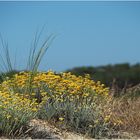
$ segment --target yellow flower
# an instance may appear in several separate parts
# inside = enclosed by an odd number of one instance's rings
[[[7,115],[6,117],[7,119],[11,118],[11,115]]]
[[[37,110],[37,108],[32,108],[32,111],[36,112]]]
[[[92,126],[94,125],[89,125],[90,128],[94,127]]]
[[[60,117],[59,120],[62,121],[65,119],[62,117]]]
[[[104,118],[105,122],[109,121],[110,117],[110,115],[108,115]]]

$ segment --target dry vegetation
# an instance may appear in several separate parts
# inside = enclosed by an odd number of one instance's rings
[[[125,96],[124,96],[122,97],[121,97],[113,99],[113,101],[111,105],[112,107],[112,115],[111,120],[113,121],[117,119],[119,119],[121,123],[119,127],[119,129],[125,132],[132,133],[137,136],[140,137],[140,130],[139,132],[140,128],[140,97],[134,98],[133,99],[129,97],[129,98]]]

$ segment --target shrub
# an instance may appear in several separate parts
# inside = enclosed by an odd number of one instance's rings
[[[79,132],[90,135],[96,138],[100,138],[104,136],[109,136],[110,131],[109,126],[109,121],[106,121],[106,117],[104,113],[104,107],[109,99],[109,94],[108,96],[109,89],[99,82],[95,82],[89,78],[89,74],[84,77],[72,75],[71,73],[60,73],[58,74],[51,71],[47,72],[38,72],[31,78],[33,72],[20,72],[19,74],[15,74],[12,78],[8,79],[1,84],[1,88],[6,92],[10,91],[14,93],[18,93],[25,98],[29,100],[36,99],[39,105],[38,117],[42,119],[53,120],[59,123],[62,119],[64,125]]]

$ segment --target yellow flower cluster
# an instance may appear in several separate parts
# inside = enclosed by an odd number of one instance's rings
[[[104,84],[101,84],[100,81],[96,82],[92,80],[89,75],[85,75],[85,77],[80,76],[76,76],[70,73],[56,73],[52,71],[46,72],[38,72],[34,73],[30,72],[21,72],[15,75],[11,78],[7,77],[5,81],[0,84],[0,120],[7,120],[2,124],[11,124],[14,122],[22,124],[22,120],[28,120],[33,117],[37,112],[38,114],[45,109],[48,118],[52,116],[51,114],[53,111],[57,111],[61,114],[57,115],[59,120],[59,121],[63,122],[70,115],[66,115],[69,111],[71,107],[71,111],[78,115],[81,111],[82,114],[83,109],[86,111],[92,109],[96,109],[96,105],[98,108],[99,103],[103,96],[103,99],[108,99],[109,89],[104,86]],[[65,114],[61,113],[61,111],[66,110]],[[101,98],[96,98],[100,96]],[[53,108],[49,106],[52,105]]]
[[[0,113],[1,117],[9,119],[12,118],[13,120],[11,121],[16,121],[22,118],[24,114],[28,114],[37,112],[37,110],[38,104],[37,104],[35,99],[32,100],[28,99],[17,93],[8,92],[4,92],[0,91]]]
[[[91,94],[108,96],[109,89],[107,88],[105,88],[104,84],[101,84],[100,81],[96,82],[92,80],[91,80],[89,75],[87,75],[84,77],[72,75],[71,73],[63,73],[57,74],[52,71],[47,71],[49,72],[37,72],[33,77],[31,72],[21,72],[18,74],[14,75],[14,77],[13,78],[3,82],[1,85],[1,86],[4,91],[17,89],[16,90],[16,92],[27,94],[29,94],[27,89],[31,88],[33,89],[29,91],[31,92],[30,94],[34,95],[41,94],[41,96],[44,96],[49,95],[48,90],[49,88],[49,92],[53,91],[53,96],[61,95],[76,96],[81,96],[86,97],[90,95]]]

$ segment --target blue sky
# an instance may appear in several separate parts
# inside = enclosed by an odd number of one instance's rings
[[[71,2],[64,1],[60,2],[56,1],[32,2],[25,1],[25,2],[4,2],[0,1],[0,32],[4,39],[8,41],[11,54],[12,57],[14,57],[16,52],[17,63],[16,67],[20,69],[24,68],[26,63],[29,48],[34,37],[35,33],[39,28],[40,30],[45,23],[46,27],[42,35],[42,40],[47,36],[52,33],[56,34],[57,36],[51,45],[40,66],[40,70],[52,69],[56,71],[63,71],[67,69],[79,66],[96,66],[110,64],[129,62],[129,63],[134,64],[140,61],[140,54],[139,56],[140,48],[140,2],[120,2],[122,1],[114,2],[98,2],[92,1],[88,2],[84,1],[83,2],[69,1]]]

